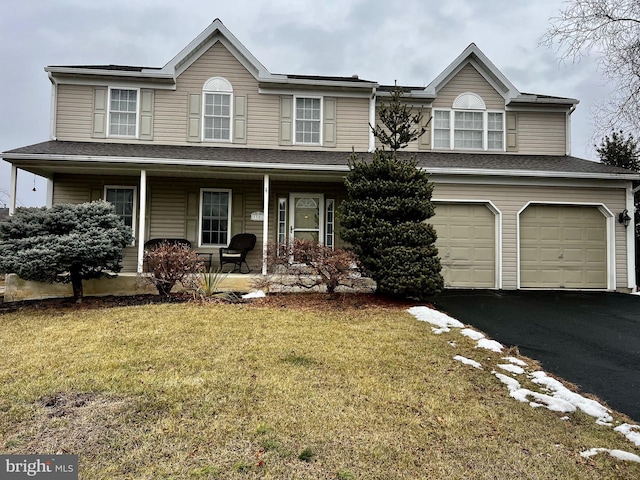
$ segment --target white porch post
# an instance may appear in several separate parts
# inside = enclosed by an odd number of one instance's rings
[[[53,204],[54,183],[52,178],[47,178],[47,182],[46,203],[46,207],[50,209],[53,205]]]
[[[269,215],[269,207],[270,185],[270,179],[269,175],[265,174],[263,181],[263,211],[264,215],[263,224],[263,248],[262,275],[267,275],[267,265],[268,243],[269,221],[268,223]]]
[[[146,170],[141,170],[140,175],[140,194],[138,218],[139,225],[137,238],[138,246],[137,271],[138,273],[142,273],[143,269],[143,261],[145,237],[146,215],[146,189],[147,183],[146,174]]]
[[[17,184],[17,167],[15,164],[11,164],[10,188],[10,195],[9,214],[12,215],[15,213],[16,206]]]

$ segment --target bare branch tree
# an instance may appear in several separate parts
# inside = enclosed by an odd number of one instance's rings
[[[621,128],[640,130],[640,2],[636,0],[567,0],[559,15],[551,18],[551,25],[543,37],[541,44],[557,49],[561,59],[576,62],[582,58],[591,54],[597,56],[599,67],[605,79],[615,87],[612,95],[599,105],[593,117],[600,134]]]

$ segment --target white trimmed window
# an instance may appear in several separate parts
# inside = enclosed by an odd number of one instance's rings
[[[211,189],[201,189],[200,201],[199,242],[199,246],[227,246],[230,239],[229,234],[231,227],[231,190]]]
[[[138,89],[127,89],[109,88],[109,136],[130,137],[137,137],[138,104]]]
[[[433,149],[504,151],[504,112],[487,111],[484,101],[479,95],[468,92],[458,96],[454,101],[451,109],[434,110],[433,133]]]
[[[136,187],[126,186],[105,186],[104,191],[104,199],[115,207],[115,213],[122,219],[123,223],[131,229],[133,235],[135,236],[136,214]]]
[[[223,141],[227,142],[231,141],[232,109],[232,100],[233,90],[231,85],[226,79],[219,77],[213,77],[204,83],[203,92],[203,139],[211,141]]]
[[[295,102],[295,143],[300,144],[321,144],[321,133],[322,103],[321,98],[303,97],[296,97]]]

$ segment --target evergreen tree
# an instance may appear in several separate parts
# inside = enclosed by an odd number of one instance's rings
[[[639,147],[636,139],[630,134],[625,138],[624,131],[612,132],[611,137],[605,136],[600,145],[596,150],[600,158],[601,162],[607,165],[615,166],[628,169],[635,171],[640,171]]]
[[[132,243],[132,232],[115,213],[112,205],[107,202],[100,201],[75,205],[65,204],[56,205],[51,208],[21,208],[7,221],[0,224],[0,272],[18,274],[22,279],[52,283],[72,283],[74,299],[79,303],[83,296],[82,280],[97,278],[120,271],[124,247]]]
[[[429,298],[443,289],[443,280],[440,274],[441,267],[435,243],[436,235],[434,227],[426,222],[435,213],[431,200],[433,184],[429,182],[429,174],[417,167],[416,158],[399,159],[396,152],[425,132],[421,113],[412,113],[411,108],[402,102],[402,91],[397,87],[392,93],[389,105],[382,104],[379,115],[383,126],[371,127],[374,134],[380,141],[383,147],[375,150],[372,161],[361,160],[354,152],[350,160],[350,171],[345,180],[349,198],[340,205],[342,238],[351,243],[367,273],[376,281],[378,293],[401,297]],[[390,147],[390,151],[385,150],[384,146]]]

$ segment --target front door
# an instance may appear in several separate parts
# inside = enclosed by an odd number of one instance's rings
[[[324,207],[324,195],[315,193],[290,193],[290,215],[289,219],[290,229],[290,242],[295,238],[310,240],[323,243]]]

